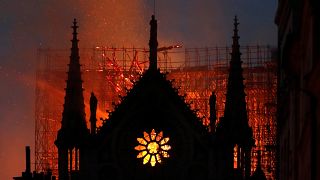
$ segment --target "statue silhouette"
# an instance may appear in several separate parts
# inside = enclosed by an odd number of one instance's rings
[[[96,123],[97,119],[96,118],[97,102],[98,102],[96,97],[95,96],[93,92],[91,92],[90,103],[90,110],[91,114],[90,118],[91,126],[91,133],[94,134],[96,133]]]
[[[95,93],[91,92],[90,103],[90,107],[91,115],[96,115],[97,105],[97,99],[94,94]]]

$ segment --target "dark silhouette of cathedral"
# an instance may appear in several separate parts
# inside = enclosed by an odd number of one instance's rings
[[[251,175],[251,149],[254,145],[252,130],[248,124],[245,96],[239,47],[238,24],[237,16],[234,20],[234,32],[227,91],[224,117],[217,123],[215,109],[215,96],[213,92],[210,101],[210,131],[205,127],[197,116],[195,111],[191,110],[189,105],[185,103],[184,97],[178,95],[178,90],[172,87],[172,82],[167,80],[165,75],[157,68],[157,22],[154,15],[149,23],[151,27],[149,44],[150,50],[150,63],[149,68],[141,77],[134,86],[110,114],[108,120],[100,127],[96,128],[96,112],[98,100],[91,92],[90,105],[90,131],[86,125],[83,94],[77,33],[77,21],[73,21],[73,36],[65,99],[62,122],[55,143],[58,149],[58,171],[60,180],[79,179],[101,180],[106,179],[209,179],[223,180],[227,179],[265,179],[263,172],[259,166],[254,174],[254,178]]]

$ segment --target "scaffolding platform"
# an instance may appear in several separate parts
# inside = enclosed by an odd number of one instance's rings
[[[158,66],[162,72],[167,73],[167,78],[171,80],[181,96],[185,96],[186,101],[197,114],[205,126],[209,126],[209,98],[213,90],[217,97],[217,119],[223,115],[229,64],[231,47],[207,47],[205,48],[183,48],[158,51]],[[274,49],[268,46],[244,46],[240,48],[242,54],[243,70],[249,123],[253,130],[255,145],[252,151],[252,173],[255,169],[257,164],[257,156],[258,150],[262,155],[262,166],[268,179],[275,179],[276,167],[276,109],[277,67]],[[98,46],[97,47],[80,49],[80,61],[82,65],[82,74],[87,120],[90,114],[89,105],[90,92],[94,92],[98,100],[98,108],[97,112],[98,122],[98,127],[102,125],[103,119],[108,119],[108,114],[134,84],[149,66],[148,56],[150,52],[145,48],[118,48]],[[57,149],[54,144],[61,120],[64,100],[66,75],[70,53],[68,49],[39,49],[37,61],[36,82],[35,123],[35,171],[43,171],[52,170],[53,175],[57,175]]]

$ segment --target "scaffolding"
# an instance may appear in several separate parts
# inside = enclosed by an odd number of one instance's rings
[[[196,111],[204,126],[209,125],[209,98],[213,90],[217,97],[217,118],[223,116],[227,81],[231,47],[210,47],[205,48],[164,49],[158,52],[158,65],[161,71],[168,74],[168,79],[172,80],[180,95],[185,97],[187,103],[191,104],[191,108]],[[253,136],[255,140],[255,145],[252,151],[252,173],[257,165],[257,153],[261,152],[261,158],[262,167],[268,179],[275,179],[276,165],[276,96],[277,78],[276,73],[277,65],[273,55],[274,51],[269,46],[245,46],[241,48],[245,82],[245,88],[249,123],[253,130]],[[87,120],[90,111],[88,103],[92,90],[99,99],[97,117],[102,118],[98,123],[98,127],[102,124],[102,120],[108,118],[108,114],[121,99],[148,67],[148,49],[142,48],[118,48],[98,46],[93,48],[85,48],[80,50],[82,74]],[[57,149],[54,144],[60,124],[62,113],[66,75],[69,59],[69,49],[38,49],[36,81],[35,124],[35,171],[53,170],[53,174],[57,174]]]

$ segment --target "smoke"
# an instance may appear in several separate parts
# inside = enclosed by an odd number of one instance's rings
[[[153,12],[153,0],[147,0],[30,0],[26,1],[16,0],[0,0],[0,82],[1,86],[0,112],[1,116],[0,127],[0,159],[1,163],[0,179],[9,179],[24,170],[24,145],[31,145],[32,151],[34,150],[34,112],[35,92],[34,87],[36,63],[36,50],[40,47],[46,47],[66,49],[70,47],[71,32],[70,28],[73,18],[77,18],[80,26],[79,31],[80,47],[91,47],[101,45],[118,47],[127,46],[144,47],[148,46],[150,16]],[[179,43],[187,47],[198,47],[230,44],[233,25],[232,19],[235,14],[239,15],[241,40],[242,44],[261,42],[265,44],[275,44],[276,40],[275,35],[276,31],[273,23],[276,1],[272,2],[260,0],[244,0],[240,1],[234,0],[217,1],[209,0],[162,0],[156,2],[156,17],[158,21],[159,46],[167,46]]]
[[[35,91],[34,87],[35,83],[36,53],[37,48],[46,47],[66,49],[70,47],[71,31],[70,27],[72,24],[73,18],[77,18],[80,26],[79,31],[80,47],[92,47],[96,45],[123,46],[146,46],[148,41],[148,25],[144,8],[141,1],[137,0],[108,1],[94,0],[89,1],[85,0],[70,0],[66,1],[58,0],[46,0],[42,1],[34,0],[26,1],[14,0],[6,1],[0,0],[0,70],[1,93],[0,110],[1,117],[0,126],[0,150],[0,158],[1,164],[0,179],[10,179],[14,176],[18,176],[25,169],[24,164],[24,145],[31,145],[32,151],[34,151],[34,115]],[[56,89],[51,87],[52,93],[62,101],[64,96],[62,90]],[[42,88],[48,88],[44,82]],[[101,109],[97,114],[102,114]]]
[[[34,140],[33,132],[34,123],[32,118],[34,113],[34,99],[33,76],[14,70],[1,67],[0,70],[1,93],[0,100],[0,115],[1,113],[0,122],[0,159],[1,163],[0,174],[0,179],[12,179],[12,176],[20,175],[20,172],[25,169],[24,154],[24,146],[28,144],[33,144]]]
[[[226,0],[222,1],[208,0],[178,0],[174,1],[162,0],[157,2],[156,14],[159,20],[159,41],[172,44],[172,43],[181,42],[187,47],[221,46],[230,45],[231,43],[233,31],[233,20],[235,15],[237,15],[240,21],[239,32],[241,37],[239,42],[243,45],[254,44],[259,43],[272,45],[276,45],[276,27],[273,21],[275,14],[277,1],[249,0]]]

